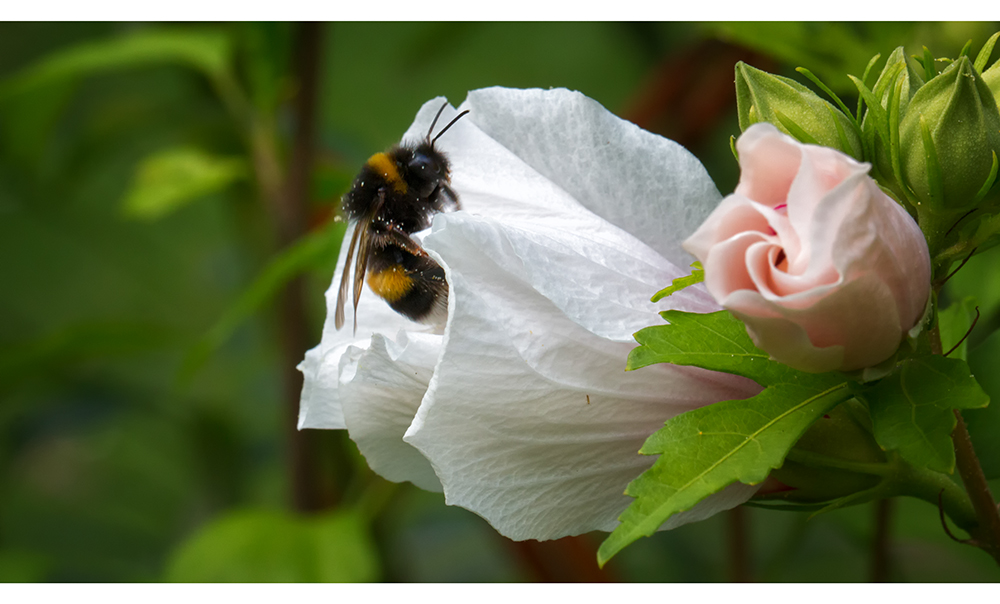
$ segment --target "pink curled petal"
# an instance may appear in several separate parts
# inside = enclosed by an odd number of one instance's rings
[[[745,257],[748,249],[752,246],[759,244],[769,245],[767,241],[761,234],[754,231],[739,234],[719,243],[712,248],[707,258],[701,260],[705,269],[705,285],[709,292],[718,300],[722,300],[730,292],[744,289],[755,290],[755,283],[747,268]]]
[[[848,156],[833,149],[811,145],[801,145],[787,137],[791,144],[797,145],[801,149],[802,159],[800,169],[789,190],[789,199],[796,200],[788,206],[788,217],[797,228],[806,228],[815,222],[813,216],[819,207],[825,204],[825,197],[853,176],[866,176],[870,165],[858,163]]]
[[[841,369],[847,371],[875,365],[890,356],[898,347],[905,333],[901,328],[895,298],[883,281],[873,272],[846,282],[832,295],[825,297],[813,307],[810,316],[801,320],[816,346],[841,344],[845,351]],[[865,300],[863,307],[859,308],[859,300]]]
[[[441,492],[441,485],[428,460],[402,438],[417,411],[429,383],[442,346],[442,335],[409,332],[401,331],[396,342],[375,333],[367,350],[353,348],[341,358],[340,398],[347,430],[371,468],[388,480],[396,482],[409,481],[424,489]]]
[[[799,233],[793,227],[785,211],[775,209],[763,204],[753,202],[754,208],[764,217],[771,229],[775,242],[783,248],[790,261],[801,254],[801,245]]]
[[[689,236],[682,244],[683,249],[697,258],[704,264],[710,248],[720,242],[745,232],[769,233],[770,226],[767,219],[759,210],[759,205],[739,195],[730,195],[723,200],[694,233]]]
[[[777,267],[780,256],[785,252],[779,246],[762,242],[746,248],[746,269],[754,285],[753,289],[761,293],[764,298],[792,308],[801,308],[813,304],[818,297],[826,294],[816,289],[827,284],[813,280],[815,275],[792,275]],[[831,268],[832,278],[837,279],[836,271]]]
[[[925,238],[913,234],[917,228],[907,211],[887,197],[874,183],[869,181],[864,184],[871,202],[851,222],[855,229],[843,228],[833,245],[835,263],[847,282],[866,276],[878,279],[896,302],[900,332],[908,331],[923,315],[929,294],[930,268],[929,262],[916,262],[912,259],[928,258],[929,254]]]
[[[810,372],[824,372],[838,369],[844,360],[844,347],[837,345],[823,348],[813,345],[806,330],[796,322],[785,317],[787,310],[764,299],[759,293],[745,290],[732,293],[724,305],[738,318],[746,324],[748,333],[756,346],[767,352],[771,358],[800,370]]]
[[[877,364],[889,356],[898,347],[903,335],[893,296],[886,286],[874,274],[857,278],[834,288],[828,288],[825,297],[815,292],[805,292],[798,301],[799,307],[795,307],[793,297],[771,301],[758,292],[737,291],[724,301],[724,305],[745,322],[755,342],[775,359],[805,371],[853,370]],[[836,356],[824,351],[839,350]],[[860,310],[858,300],[866,300]],[[796,326],[798,330],[791,330],[790,325]]]
[[[766,298],[780,297],[784,292],[776,291],[773,273],[778,272],[774,265],[778,256],[782,251],[780,247],[769,242],[762,241],[749,245],[744,252],[747,275],[754,286],[744,289],[752,289],[758,291]]]
[[[871,214],[884,201],[875,197],[869,184],[875,185],[864,171],[852,174],[838,185],[823,195],[821,201],[808,217],[808,222],[803,218],[800,223],[810,242],[810,253],[802,259],[807,266],[795,268],[804,272],[824,273],[832,266],[843,267],[845,263],[864,255],[867,241],[877,236],[878,222],[870,220]],[[846,249],[842,247],[845,242],[844,238],[855,241],[856,245]],[[881,191],[875,191],[879,196],[884,197]]]
[[[908,330],[922,318],[930,290],[930,263],[925,239],[913,219],[867,175],[870,165],[859,163],[838,151],[799,143],[768,125],[757,124],[745,131],[746,144],[737,143],[743,172],[736,193],[726,198],[710,219],[714,225],[692,249],[704,261],[708,291],[725,307],[744,320],[755,342],[775,359],[805,371],[852,370],[877,365],[893,354]],[[774,231],[774,235],[761,235],[757,225],[732,212],[719,212],[723,207],[752,205]],[[776,191],[784,191],[787,198],[775,204]],[[716,233],[727,233],[727,238],[711,237]],[[789,183],[789,170],[796,171]]]
[[[794,140],[778,131],[772,124],[760,123],[749,127],[737,140],[736,145],[740,160],[741,175],[735,193],[773,208],[787,202],[789,191],[798,172],[801,159],[801,153]]]

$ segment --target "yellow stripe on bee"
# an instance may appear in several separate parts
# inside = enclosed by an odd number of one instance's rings
[[[367,280],[369,286],[375,294],[389,302],[394,302],[403,298],[414,287],[414,280],[406,274],[405,270],[399,265],[394,265],[389,268],[383,270],[379,272],[369,274]]]
[[[385,153],[378,153],[370,157],[366,164],[378,173],[391,185],[397,193],[404,194],[407,192],[407,183],[401,178],[395,162]]]

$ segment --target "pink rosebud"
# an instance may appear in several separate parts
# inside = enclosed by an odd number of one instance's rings
[[[737,187],[682,246],[704,264],[707,289],[721,305],[744,322],[753,341],[774,359],[804,371],[854,370],[875,365],[893,355],[907,331],[922,318],[930,290],[930,264],[927,244],[915,221],[867,175],[871,165],[857,162],[841,152],[829,148],[801,144],[769,124],[761,123],[749,127],[737,142],[742,173]]]

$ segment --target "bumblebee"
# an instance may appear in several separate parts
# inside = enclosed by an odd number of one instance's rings
[[[418,144],[400,144],[369,158],[342,201],[344,214],[356,225],[348,250],[337,300],[335,326],[339,330],[345,322],[344,309],[349,290],[351,262],[357,252],[353,281],[354,327],[356,332],[358,303],[366,276],[370,289],[386,301],[393,310],[415,321],[432,324],[442,324],[447,316],[448,287],[443,268],[409,235],[429,227],[434,213],[460,209],[459,197],[450,186],[450,165],[445,155],[434,147],[435,141],[469,111],[459,114],[431,139],[435,125],[446,107],[446,102],[437,113],[424,140]]]

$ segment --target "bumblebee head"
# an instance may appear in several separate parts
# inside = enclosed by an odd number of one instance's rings
[[[440,183],[449,179],[449,168],[447,160],[443,154],[435,149],[434,144],[448,129],[469,111],[464,111],[454,118],[432,138],[435,125],[446,107],[446,102],[439,110],[431,124],[424,142],[418,145],[411,156],[405,162],[406,180],[411,191],[419,197],[427,197],[431,196]]]
[[[418,197],[427,197],[431,195],[441,182],[448,179],[448,166],[447,161],[443,154],[433,148],[433,143],[424,142],[418,146],[411,157],[406,162],[406,180],[411,191]]]

